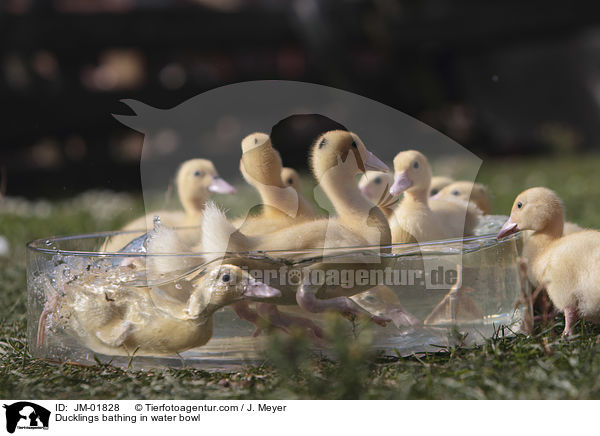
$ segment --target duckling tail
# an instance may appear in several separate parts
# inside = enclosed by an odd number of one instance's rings
[[[210,253],[210,257],[215,258],[226,252],[245,252],[249,251],[252,244],[250,238],[240,232],[230,223],[222,210],[212,202],[207,202],[203,213],[202,232],[202,251],[206,253]]]

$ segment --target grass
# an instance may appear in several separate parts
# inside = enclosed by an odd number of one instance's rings
[[[264,365],[248,367],[236,372],[216,373],[190,369],[164,369],[148,371],[128,371],[105,365],[86,367],[68,364],[53,364],[32,358],[27,351],[26,314],[25,241],[54,234],[74,234],[117,228],[130,217],[143,211],[140,202],[126,196],[95,193],[60,202],[11,204],[0,216],[0,233],[9,239],[12,256],[0,259],[0,287],[4,303],[0,308],[0,398],[99,399],[163,398],[186,399],[283,399],[306,398],[339,399],[343,398],[412,399],[549,399],[600,398],[600,327],[582,323],[577,326],[579,335],[568,342],[560,338],[563,321],[560,315],[550,325],[537,325],[533,336],[518,335],[512,338],[494,337],[479,347],[453,348],[449,352],[402,358],[384,358],[373,353],[360,341],[340,341],[332,344],[333,360],[310,354],[303,336],[270,336]],[[600,155],[577,157],[488,161],[482,166],[478,180],[488,185],[494,194],[495,213],[507,213],[516,194],[529,186],[545,185],[556,190],[565,201],[568,219],[590,227],[600,227],[600,208],[596,201],[600,194]],[[332,317],[328,330],[334,335],[344,321]],[[94,209],[98,203],[103,210]]]

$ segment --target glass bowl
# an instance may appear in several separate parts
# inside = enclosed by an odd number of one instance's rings
[[[275,307],[284,315],[300,318],[313,325],[324,327],[333,315],[307,312],[295,304],[294,291],[303,285],[317,289],[327,280],[332,279],[333,296],[347,295],[367,313],[388,320],[385,326],[362,317],[352,318],[346,323],[348,338],[365,334],[373,348],[387,355],[409,355],[415,353],[440,351],[455,344],[478,344],[495,335],[509,335],[521,328],[526,308],[517,260],[520,234],[497,242],[495,232],[505,217],[498,217],[479,229],[479,235],[461,240],[434,241],[424,244],[397,244],[390,247],[353,247],[337,249],[228,254],[207,262],[205,253],[150,254],[144,253],[103,253],[101,248],[112,238],[132,240],[144,232],[112,232],[34,240],[27,245],[28,285],[28,333],[30,350],[33,356],[54,361],[93,364],[98,361],[124,367],[147,368],[163,366],[186,366],[219,370],[264,361],[265,334],[256,334],[258,327],[236,315],[230,303],[218,308],[212,316],[212,330],[206,326],[171,324],[170,316],[180,319],[191,299],[189,283],[201,283],[206,272],[220,263],[233,264],[275,289],[284,289],[289,298],[261,299],[263,307]],[[195,329],[199,329],[206,339],[173,345]],[[314,349],[328,353],[328,339],[313,338]],[[160,274],[156,268],[162,262],[179,265],[176,271]],[[132,341],[128,335],[141,325],[143,331]],[[258,303],[252,300],[248,306],[253,311]]]

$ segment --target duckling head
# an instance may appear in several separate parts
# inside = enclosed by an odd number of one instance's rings
[[[386,197],[393,182],[393,174],[376,171],[368,171],[359,179],[359,188],[365,197],[375,204],[378,204],[382,199]]]
[[[394,159],[394,181],[389,191],[391,195],[395,196],[399,195],[403,192],[425,192],[428,197],[432,174],[431,167],[425,155],[415,150],[410,150],[398,153]]]
[[[222,307],[244,299],[267,299],[281,296],[281,292],[255,279],[246,271],[237,266],[228,264],[223,264],[214,267],[197,279],[194,284],[194,290],[189,300],[186,312],[190,318],[197,318],[204,314],[210,314]]]
[[[289,186],[293,188],[297,191],[300,191],[300,181],[298,173],[294,169],[286,167],[283,167],[281,171],[281,178],[285,186]]]
[[[452,178],[444,176],[434,176],[431,180],[429,196],[433,196],[437,194],[444,188],[454,182]]]
[[[512,208],[510,216],[496,237],[499,239],[522,230],[532,230],[535,232],[547,232],[555,236],[561,237],[564,225],[564,210],[562,202],[555,192],[549,189],[542,187],[535,187],[522,192],[516,198]]]
[[[368,150],[360,139],[356,134],[347,131],[339,130],[326,132],[326,133],[317,138],[312,148],[311,161],[311,165],[315,176],[319,181],[323,175],[330,170],[336,169],[336,173],[341,172],[351,177],[369,170],[388,172],[390,168],[372,153]]]
[[[281,179],[282,162],[279,152],[272,147],[271,141],[268,135],[264,133],[256,132],[245,137],[242,141],[241,146],[243,154],[240,163],[240,170],[246,181],[250,184],[254,186],[258,183],[265,185],[283,187]]]
[[[458,181],[450,184],[439,191],[440,192],[431,198],[457,198],[466,201],[471,201],[485,214],[489,214],[491,209],[489,197],[487,190],[482,184],[465,181]]]
[[[203,208],[206,199],[211,192],[223,194],[232,194],[236,192],[235,188],[229,184],[219,176],[212,162],[205,159],[191,159],[183,163],[180,167],[177,173],[176,183],[180,198],[184,206],[191,203],[196,208],[200,210]]]

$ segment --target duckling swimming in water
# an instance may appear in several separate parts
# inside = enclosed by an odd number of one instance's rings
[[[244,234],[253,236],[276,230],[314,217],[314,211],[308,202],[301,197],[295,189],[284,182],[281,176],[283,169],[280,155],[272,146],[269,135],[258,132],[246,136],[242,141],[242,157],[240,161],[240,170],[246,181],[257,189],[261,197],[262,206],[260,214],[238,219],[233,222]]]
[[[177,172],[176,179],[176,184],[180,202],[183,207],[184,211],[171,211],[167,210],[152,212],[129,223],[121,229],[125,231],[131,230],[152,229],[155,216],[159,216],[163,225],[170,227],[183,227],[200,226],[205,202],[211,193],[228,194],[234,194],[236,189],[219,176],[212,162],[205,159],[192,159],[182,163]],[[103,251],[108,252],[115,252],[121,249],[129,242],[126,235],[121,235],[108,240]],[[182,230],[186,235],[185,239],[193,244],[199,233],[199,229]]]
[[[363,143],[355,134],[345,131],[331,131],[320,136],[313,145],[311,162],[314,174],[332,203],[338,214],[335,218],[314,220],[287,227],[269,234],[256,237],[248,237],[231,226],[219,209],[211,205],[207,206],[203,230],[202,245],[206,251],[213,253],[283,250],[293,252],[284,254],[290,260],[299,260],[308,255],[300,250],[310,250],[309,256],[315,256],[314,249],[318,247],[325,249],[339,247],[346,247],[372,245],[377,246],[390,244],[391,237],[387,221],[381,210],[362,196],[354,180],[356,174],[370,170],[386,170],[387,166],[366,149]],[[367,312],[344,294],[354,295],[360,290],[335,288],[315,294],[318,290],[303,286],[290,291],[295,295],[297,304],[306,310],[313,312],[320,312],[326,310],[337,310],[346,314],[363,315]],[[367,313],[373,320],[382,321]],[[360,260],[354,260],[354,264],[360,264]],[[314,268],[322,267],[315,263]]]
[[[154,286],[129,286],[127,272],[111,269],[109,273],[117,276],[105,277],[91,272],[65,284],[59,291],[53,290],[56,296],[40,319],[38,330],[38,344],[43,344],[47,317],[52,314],[55,326],[67,328],[94,351],[106,354],[170,355],[206,344],[211,338],[213,325],[212,316],[218,308],[243,300],[262,300],[280,296],[280,291],[254,279],[246,272],[234,265],[214,265],[185,277]],[[115,277],[120,277],[120,283]]]

